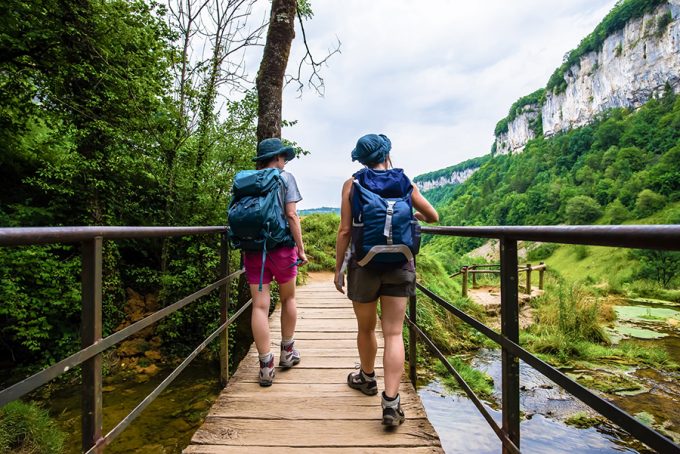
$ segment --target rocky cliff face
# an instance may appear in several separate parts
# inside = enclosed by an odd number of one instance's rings
[[[623,29],[608,36],[598,52],[592,52],[581,57],[580,61],[565,72],[566,90],[556,93],[548,91],[542,104],[527,105],[508,125],[507,131],[496,136],[496,153],[507,153],[511,151],[521,151],[529,140],[535,138],[537,132],[547,136],[587,124],[603,111],[617,107],[636,108],[652,98],[661,95],[668,84],[675,93],[680,92],[680,0],[669,0],[667,4],[660,6],[653,12],[628,22]],[[541,129],[535,124],[540,114]]]
[[[415,182],[416,186],[422,191],[424,191],[451,184],[461,184],[471,176],[479,167],[475,167],[464,170],[452,172],[450,175],[440,177],[435,179]]]

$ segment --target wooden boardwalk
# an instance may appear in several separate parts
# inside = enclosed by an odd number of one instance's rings
[[[299,288],[297,294],[298,319],[295,344],[302,356],[300,364],[289,370],[278,370],[273,385],[266,389],[257,384],[258,369],[257,354],[254,344],[213,406],[203,425],[194,435],[190,445],[183,451],[190,454],[295,452],[306,453],[383,453],[406,452],[418,454],[443,452],[437,435],[427,418],[420,400],[413,387],[404,377],[400,390],[402,404],[407,418],[403,425],[393,429],[386,429],[381,424],[380,396],[367,396],[346,386],[346,377],[359,363],[356,345],[356,323],[351,303],[333,287],[331,274],[312,275],[308,285]],[[270,317],[273,350],[278,364],[280,334],[280,312],[278,308]],[[378,321],[378,357],[376,362],[379,390],[384,389],[382,363],[383,341]]]

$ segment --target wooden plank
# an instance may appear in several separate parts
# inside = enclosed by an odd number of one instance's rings
[[[300,331],[338,332],[352,332],[356,333],[357,329],[357,323],[355,319],[338,319],[334,320],[324,319],[298,319],[296,326],[296,333]],[[277,319],[270,321],[270,330],[280,330],[280,323]]]
[[[363,421],[359,424],[351,420],[296,420],[293,429],[289,420],[260,420],[255,421],[233,418],[222,418],[209,416],[203,425],[192,437],[192,443],[202,444],[243,446],[252,444],[260,446],[283,447],[355,447],[359,452],[362,446],[378,447],[401,446],[439,446],[438,436],[426,419],[408,419],[395,430],[388,431],[381,424],[381,419]]]
[[[345,384],[348,374],[354,370],[348,369],[315,369],[311,368],[307,369],[294,367],[290,369],[284,370],[278,369],[275,376],[274,384],[286,383],[290,383]],[[233,382],[258,382],[259,366],[254,365],[250,367],[241,367],[236,371],[232,377]],[[376,368],[375,370],[378,377],[378,389],[384,389],[382,368]],[[406,375],[402,379],[403,384],[407,382]]]
[[[372,420],[381,419],[382,413],[379,399],[348,397],[336,397],[332,396],[324,400],[323,409],[317,407],[319,401],[306,397],[280,399],[273,396],[260,404],[255,404],[250,400],[229,400],[215,403],[210,413],[211,417],[254,419],[311,420]],[[409,419],[427,418],[420,402],[413,400],[402,404],[402,408]]]
[[[359,362],[358,352],[355,357],[350,356],[346,357],[318,356],[303,356],[299,364],[294,367],[296,368],[329,369],[344,369],[353,370]],[[377,356],[375,363],[375,367],[382,367],[382,356]],[[276,361],[278,361],[278,352],[275,352]]]
[[[267,395],[271,396],[296,397],[302,395],[312,397],[325,398],[332,394],[342,396],[357,397],[358,391],[348,387],[346,383],[313,383],[297,384],[279,383],[266,388],[260,387],[257,383],[249,382],[237,382],[232,384],[230,380],[230,382],[225,390],[230,393],[236,393],[243,397],[253,398],[255,396]]]
[[[302,357],[315,356],[342,357],[354,357],[358,358],[358,351],[356,347],[352,348],[340,348],[336,349],[328,348],[318,349],[308,348],[305,343],[305,341],[296,341],[296,347],[301,353]],[[279,354],[279,343],[272,344],[272,351],[277,358]],[[248,353],[248,355],[258,356],[257,350],[253,347]],[[376,356],[383,356],[383,349],[379,348]]]
[[[360,454],[397,454],[401,453],[416,454],[439,454],[444,452],[439,446],[417,447],[396,447],[378,448],[362,446],[360,450]],[[244,454],[244,446],[210,445],[191,445],[182,452],[186,454]],[[358,450],[354,447],[350,448],[316,447],[311,448],[299,447],[286,447],[286,452],[297,454],[357,454]],[[272,448],[267,446],[251,446],[246,447],[248,454],[272,454]]]

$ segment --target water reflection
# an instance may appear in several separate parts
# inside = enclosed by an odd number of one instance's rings
[[[500,441],[470,400],[462,396],[450,394],[439,381],[434,381],[419,389],[419,395],[425,407],[429,419],[439,436],[446,454],[456,453],[497,454],[501,451]],[[562,422],[538,414],[521,422],[521,449],[523,453],[538,453],[542,454],[572,452],[582,454],[611,453],[627,452],[632,453],[640,452],[625,445],[616,429],[608,427],[581,429],[569,426]],[[501,413],[486,405],[488,411],[500,425]]]

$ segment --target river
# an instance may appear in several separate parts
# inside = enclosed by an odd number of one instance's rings
[[[569,416],[580,413],[594,415],[593,411],[529,366],[520,361],[520,409],[524,417],[521,423],[521,452],[562,453],[566,452],[591,453],[636,452],[643,453],[654,452],[617,427],[604,420],[592,427],[580,428],[565,423]],[[429,418],[440,437],[446,453],[499,453],[500,441],[470,400],[459,392],[451,392],[437,379],[418,389]],[[663,373],[653,368],[628,368],[623,374],[642,387],[635,393],[604,394],[606,398],[630,414],[676,434],[680,433],[680,372]],[[616,324],[622,324],[639,331],[644,338],[630,338],[619,341],[633,343],[643,347],[662,347],[674,363],[680,363],[680,332],[675,324],[665,323],[646,309],[668,309],[669,305],[653,301],[634,300],[620,303],[628,309],[644,308],[642,319],[625,316],[632,311],[620,311]],[[492,401],[484,404],[500,426],[501,414],[497,408],[501,398],[501,363],[500,350],[481,349],[472,360],[472,366],[490,375],[494,381],[494,393]],[[645,336],[645,331],[652,331],[663,337],[650,336]]]

